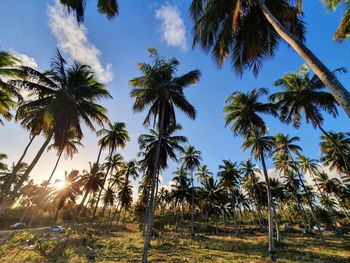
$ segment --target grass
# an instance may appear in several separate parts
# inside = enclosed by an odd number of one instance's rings
[[[14,237],[7,242],[0,253],[0,262],[74,262],[87,262],[87,255],[94,254],[97,262],[140,262],[143,244],[143,239],[135,224],[129,224],[121,230],[107,234],[87,231],[82,234],[71,234],[69,240],[66,244],[64,235],[59,238],[49,235],[38,237],[35,246],[29,247],[19,238]],[[193,241],[186,233],[182,236],[170,230],[159,233],[157,237],[152,240],[152,248],[149,258],[149,262],[253,262],[268,262],[267,239],[265,234],[257,233],[253,234],[229,235],[198,234]],[[276,246],[278,262],[314,262],[325,263],[350,262],[350,236],[340,236],[326,235],[327,245],[323,245],[314,237],[305,237],[296,233],[283,233],[283,240]],[[19,252],[15,258],[13,257],[20,249],[24,249]],[[24,233],[23,239],[27,238]]]

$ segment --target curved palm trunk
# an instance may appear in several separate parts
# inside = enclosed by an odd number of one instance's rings
[[[273,221],[272,207],[273,203],[270,187],[267,170],[263,153],[261,153],[260,156],[263,169],[264,178],[265,180],[268,198],[268,213],[269,233],[269,250],[270,258],[271,262],[276,260],[275,249],[274,240]]]
[[[192,186],[191,193],[191,237],[193,238],[195,236],[194,223],[194,184],[193,171],[191,168],[191,188]]]
[[[3,187],[2,187],[0,196],[2,200],[7,195],[10,190],[13,183],[15,181],[17,172],[26,154],[36,135],[33,135],[30,139],[30,140],[25,149],[22,155],[14,167],[12,172],[9,178]]]
[[[350,94],[329,69],[298,39],[289,32],[274,16],[270,11],[266,5],[264,0],[255,0],[258,4],[261,10],[265,17],[276,31],[302,58],[310,67],[319,78],[323,82],[335,99],[340,105],[344,110],[350,119]]]
[[[24,174],[23,174],[11,193],[10,193],[8,197],[4,199],[0,207],[0,215],[2,215],[4,211],[7,206],[15,197],[17,193],[22,186],[23,184],[28,178],[31,172],[37,163],[51,140],[53,136],[53,132],[50,132],[50,133],[39,150],[35,157],[31,163],[28,167]]]
[[[162,105],[159,129],[159,136],[157,144],[156,152],[154,160],[152,175],[151,192],[148,206],[148,210],[146,224],[146,228],[144,244],[142,260],[142,263],[147,263],[148,252],[150,247],[150,243],[152,235],[154,215],[154,209],[155,193],[157,181],[157,176],[159,172],[159,164],[161,145],[163,133],[164,119],[165,112],[164,108],[164,104]]]

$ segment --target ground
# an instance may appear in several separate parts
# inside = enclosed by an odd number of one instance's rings
[[[41,233],[36,236],[23,232],[18,232],[4,243],[0,251],[0,262],[73,262],[87,262],[88,257],[95,257],[96,262],[140,262],[143,240],[136,224],[128,224],[118,231],[110,233],[85,231],[84,234],[69,234],[69,241],[66,235],[54,235],[47,233]],[[266,234],[256,233],[233,235],[221,231],[221,235],[209,234],[198,234],[193,241],[186,233],[182,236],[171,229],[166,229],[162,232],[158,232],[152,243],[152,248],[149,258],[149,262],[268,262],[267,243]],[[282,233],[284,239],[276,246],[278,262],[316,262],[323,263],[350,262],[350,236],[336,236],[326,233],[326,245],[322,245],[315,236],[305,237],[297,233]]]

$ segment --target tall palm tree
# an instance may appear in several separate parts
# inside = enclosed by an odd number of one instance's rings
[[[159,163],[161,146],[164,132],[171,123],[176,124],[176,119],[175,108],[178,108],[192,119],[196,117],[196,112],[194,108],[187,100],[184,93],[184,89],[195,84],[199,81],[200,74],[199,70],[194,70],[180,76],[174,76],[179,63],[175,58],[168,60],[160,56],[155,49],[149,49],[150,56],[153,60],[153,64],[141,63],[138,66],[143,75],[130,80],[130,84],[133,88],[131,92],[131,97],[135,99],[133,108],[135,112],[140,112],[148,108],[149,110],[144,122],[145,125],[150,124],[151,119],[153,119],[153,124],[157,124],[159,136],[157,145],[153,160],[152,180],[151,193],[148,207],[153,210],[157,175],[159,171]],[[149,250],[153,224],[153,211],[148,213],[147,226],[142,262],[147,262],[148,250]]]
[[[251,147],[251,155],[257,160],[261,161],[262,167],[262,171],[265,181],[266,188],[267,192],[268,204],[269,233],[269,248],[270,258],[273,262],[276,259],[275,254],[275,249],[273,235],[274,237],[273,230],[273,220],[272,209],[273,203],[267,170],[265,158],[271,156],[272,151],[274,147],[274,137],[270,136],[264,136],[264,134],[259,133],[255,130],[251,130],[246,136],[244,141],[242,145],[243,151]]]
[[[113,156],[117,148],[125,148],[126,144],[130,139],[126,127],[125,123],[121,122],[117,122],[113,123],[109,122],[108,125],[108,129],[103,128],[97,132],[97,136],[102,136],[98,143],[100,145],[100,149],[98,155],[96,163],[99,164],[100,157],[101,153],[104,148],[108,148],[109,154],[109,159]],[[102,187],[99,192],[92,217],[91,222],[94,220],[102,193],[103,187]],[[107,166],[106,173],[104,177],[104,181],[103,185],[105,185],[111,166]]]
[[[280,113],[280,120],[288,124],[292,123],[293,127],[298,128],[300,127],[303,114],[307,123],[311,123],[314,128],[318,128],[322,133],[332,141],[340,153],[344,155],[345,162],[347,161],[345,156],[337,142],[333,140],[329,133],[324,130],[322,126],[324,119],[322,115],[321,110],[325,111],[334,117],[338,116],[337,107],[337,103],[333,96],[330,93],[323,91],[324,85],[316,75],[311,77],[308,68],[304,65],[295,73],[290,73],[286,74],[281,78],[274,82],[274,86],[282,88],[283,90],[275,93],[270,96],[270,99],[274,102],[276,102],[279,107]],[[341,68],[335,71],[345,71]]]
[[[273,235],[272,199],[269,184],[267,170],[265,161],[265,157],[270,155],[274,145],[274,138],[269,136],[265,136],[267,129],[266,125],[260,114],[269,114],[273,116],[277,114],[275,105],[271,103],[263,103],[259,101],[260,97],[268,93],[267,89],[262,88],[258,89],[255,89],[250,92],[245,93],[239,92],[235,92],[226,99],[226,105],[224,109],[226,125],[231,125],[231,129],[234,135],[242,135],[245,139],[242,145],[242,149],[252,148],[252,154],[256,159],[261,161],[263,168],[263,173],[265,180],[268,202],[269,232],[269,249],[270,257],[273,262],[276,259],[275,254],[275,249]]]
[[[73,170],[69,173],[65,172],[64,179],[64,187],[59,189],[57,189],[52,193],[54,197],[54,202],[57,201],[57,207],[53,222],[53,226],[55,224],[58,218],[59,211],[63,208],[67,201],[67,200],[75,204],[76,198],[81,194],[80,185],[81,187],[79,171],[75,170]]]
[[[84,170],[80,180],[81,185],[83,185],[83,191],[85,192],[83,198],[80,203],[77,209],[74,217],[74,221],[77,221],[76,220],[80,214],[85,204],[85,202],[89,194],[91,194],[95,193],[100,190],[103,186],[104,178],[104,173],[101,168],[101,166],[96,163],[91,164],[90,162],[89,165],[90,166],[89,170]]]
[[[20,67],[27,77],[25,80],[17,80],[11,81],[12,85],[28,90],[34,93],[34,98],[22,103],[17,110],[16,119],[21,121],[22,126],[27,127],[32,133],[36,135],[42,131],[45,135],[46,139],[26,171],[14,188],[12,192],[7,196],[8,190],[1,194],[6,198],[2,203],[0,209],[0,215],[7,205],[13,198],[24,182],[28,177],[52,139],[55,145],[65,145],[68,139],[73,137],[80,141],[83,136],[81,122],[84,122],[91,130],[95,130],[93,123],[95,122],[101,126],[108,119],[106,115],[106,109],[95,102],[103,98],[112,98],[104,86],[95,79],[94,75],[89,66],[76,63],[70,67],[57,50],[57,55],[52,61],[50,71],[42,73],[31,68],[25,67]]]
[[[238,162],[233,162],[229,160],[223,160],[223,163],[219,165],[219,169],[218,176],[220,179],[220,185],[224,190],[227,195],[227,197],[231,197],[232,214],[234,222],[234,227],[236,228],[237,226],[236,221],[237,223],[236,216],[236,194],[239,187],[241,176],[241,172],[237,163]]]
[[[330,167],[331,170],[335,170],[339,173],[345,174],[345,178],[350,178],[350,165],[349,167],[350,159],[350,133],[345,133],[339,132],[337,133],[329,132],[329,136],[321,136],[321,141],[320,145],[321,151],[321,160],[325,165]],[[340,147],[340,152],[339,150]]]
[[[308,191],[301,174],[297,163],[294,159],[292,153],[296,154],[297,156],[301,157],[301,153],[302,148],[293,142],[299,141],[299,137],[294,136],[290,138],[289,135],[285,135],[280,133],[275,136],[275,140],[276,148],[274,151],[275,155],[279,156],[283,156],[288,157],[290,161],[289,166],[295,171],[299,178],[299,181],[305,193],[311,212],[316,224],[320,238],[324,241],[323,235],[321,230],[319,221],[316,215],[316,213],[311,197],[310,193],[306,192]]]
[[[293,1],[285,0],[274,1],[270,0],[229,0],[225,1],[205,0],[192,0],[190,11],[194,26],[193,30],[194,34],[194,46],[197,44],[201,45],[203,49],[211,53],[219,65],[222,65],[227,58],[231,59],[234,70],[240,74],[248,69],[252,69],[256,75],[262,66],[263,60],[274,55],[282,39],[294,49],[310,67],[329,90],[350,118],[350,94],[334,75],[304,44],[304,25],[298,9],[290,4]]]
[[[336,31],[333,36],[334,40],[338,41],[342,41],[347,39],[349,37],[350,33],[350,1],[348,0],[323,0],[323,1],[328,8],[332,10],[335,10],[338,6],[343,5],[345,10],[344,9],[344,14]]]
[[[60,3],[66,7],[69,12],[74,11],[76,15],[77,22],[80,23],[84,21],[85,11],[86,0],[60,0]],[[117,0],[98,0],[97,5],[98,11],[102,14],[106,16],[110,19],[118,15],[119,8]]]
[[[190,172],[191,180],[192,195],[191,208],[191,236],[193,237],[195,236],[194,223],[194,180],[193,176],[194,170],[199,168],[200,166],[200,161],[202,160],[200,151],[195,149],[195,147],[190,145],[185,150],[182,157],[180,159],[184,168]]]
[[[207,165],[200,165],[197,170],[197,173],[195,174],[199,180],[200,182],[204,181],[209,178],[209,177],[213,175],[213,173],[208,169]]]

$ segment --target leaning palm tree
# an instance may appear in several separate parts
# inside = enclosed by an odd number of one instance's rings
[[[184,168],[190,172],[191,180],[192,195],[191,208],[191,236],[193,237],[195,236],[194,223],[194,180],[193,176],[194,170],[199,168],[200,166],[200,161],[202,160],[200,151],[195,149],[195,147],[190,145],[185,150],[182,157],[180,159]]]
[[[153,163],[151,192],[148,207],[152,209],[152,213],[148,213],[147,225],[142,262],[147,262],[148,250],[149,250],[153,224],[153,212],[157,174],[159,171],[159,165],[161,145],[165,131],[170,124],[176,124],[176,119],[175,108],[178,108],[192,119],[196,117],[196,112],[194,108],[188,101],[184,93],[184,89],[195,84],[199,81],[200,74],[199,70],[194,70],[180,76],[174,76],[179,63],[175,58],[168,60],[160,56],[155,49],[149,49],[150,56],[153,60],[153,64],[141,63],[138,66],[143,75],[135,78],[129,82],[133,88],[131,92],[131,97],[135,99],[133,108],[135,112],[140,112],[148,108],[148,113],[143,124],[148,125],[152,119],[154,127],[157,123],[158,131],[158,140],[156,150],[152,159]]]
[[[97,132],[97,136],[102,136],[98,143],[100,145],[100,149],[98,155],[96,163],[99,164],[101,153],[104,148],[108,148],[109,154],[109,159],[113,156],[117,148],[125,148],[126,144],[130,139],[126,127],[125,123],[121,122],[117,122],[113,123],[109,122],[108,124],[108,128],[103,128]],[[92,217],[91,222],[94,220],[102,193],[103,187],[102,187],[98,195],[94,209]],[[107,166],[106,173],[104,179],[104,186],[107,179],[111,166]]]
[[[6,198],[2,203],[0,209],[0,215],[7,205],[14,197],[23,184],[28,177],[52,139],[55,145],[65,145],[67,141],[72,137],[81,140],[83,136],[81,122],[84,122],[91,130],[95,130],[94,126],[94,122],[101,125],[108,120],[106,113],[106,109],[95,102],[103,98],[111,98],[104,85],[98,82],[95,77],[89,66],[76,63],[70,67],[58,51],[56,56],[52,61],[50,71],[42,73],[29,67],[21,67],[21,69],[27,77],[25,80],[17,80],[11,81],[11,84],[19,88],[26,89],[33,93],[33,98],[22,103],[17,110],[16,119],[21,121],[21,125],[29,129],[31,134],[36,135],[43,131],[46,138],[33,160],[29,165],[27,170],[16,185],[11,193],[8,194],[8,189],[1,195]]]
[[[321,161],[332,170],[336,170],[337,172],[345,175],[344,178],[350,178],[350,165],[349,167],[350,159],[350,133],[345,133],[339,132],[337,133],[329,132],[329,137],[325,136],[321,136],[321,141],[320,145],[321,151]],[[340,152],[339,150],[340,147]]]
[[[85,11],[86,0],[60,0],[60,3],[66,7],[69,12],[74,11],[76,15],[77,22],[80,23],[84,21]],[[102,14],[106,16],[110,19],[118,15],[119,7],[118,9],[118,4],[117,0],[98,0],[97,5],[98,11]]]
[[[252,155],[257,159],[261,161],[263,168],[263,174],[265,178],[265,182],[267,191],[268,203],[269,231],[269,251],[271,260],[275,260],[275,250],[273,234],[272,199],[269,184],[266,165],[265,162],[265,157],[268,156],[273,148],[274,139],[271,137],[265,136],[267,129],[266,125],[260,114],[269,114],[273,116],[277,116],[276,107],[273,103],[263,103],[259,101],[260,97],[268,93],[267,89],[262,88],[260,89],[254,89],[253,91],[245,93],[239,92],[234,92],[231,96],[226,99],[226,105],[224,109],[226,125],[231,125],[231,129],[234,135],[242,135],[245,139],[242,145],[243,149],[252,148]]]
[[[306,123],[311,123],[314,128],[318,128],[329,140],[333,142],[339,153],[343,155],[344,161],[347,161],[345,154],[337,143],[323,128],[322,126],[324,119],[321,111],[324,111],[334,117],[338,116],[337,107],[337,102],[331,94],[322,90],[324,89],[324,85],[316,75],[311,77],[308,68],[304,65],[295,73],[288,73],[281,78],[274,82],[274,86],[284,89],[269,96],[272,101],[277,103],[280,112],[279,116],[281,121],[287,123],[287,124],[292,123],[293,127],[299,128],[301,124],[301,120],[304,115]],[[335,71],[345,71],[341,68]]]
[[[333,37],[335,41],[341,41],[345,40],[349,37],[350,33],[350,1],[348,0],[323,0],[323,1],[328,8],[332,10],[335,10],[338,6],[343,5],[345,10],[344,9],[344,14],[338,27]]]
[[[219,65],[222,65],[227,58],[231,59],[234,70],[240,74],[249,69],[253,69],[254,73],[257,74],[262,66],[263,60],[274,55],[281,40],[287,42],[305,61],[329,90],[350,118],[350,94],[334,75],[304,44],[304,24],[301,18],[299,10],[291,4],[294,1],[286,0],[271,1],[263,0],[227,0],[223,1],[209,0],[192,0],[190,11],[194,26],[193,30],[194,34],[194,45],[199,44],[205,50],[211,53]]]

